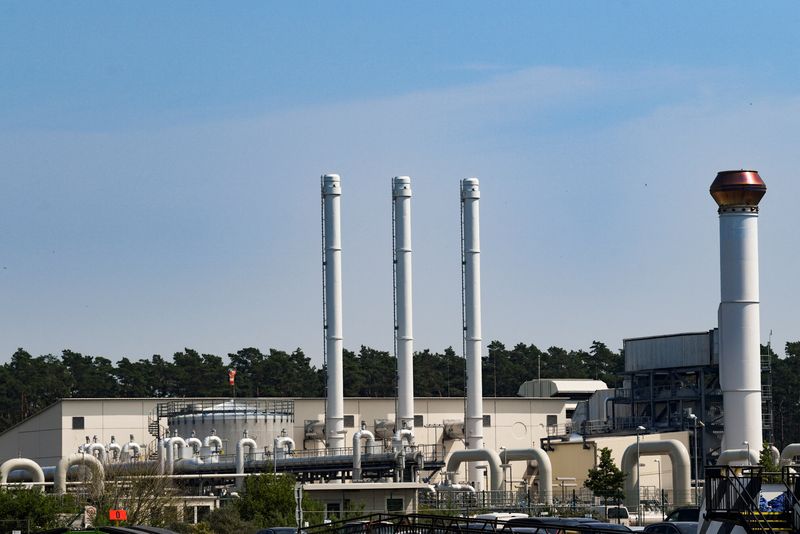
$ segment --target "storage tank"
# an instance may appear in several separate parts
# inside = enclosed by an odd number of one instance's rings
[[[294,400],[252,399],[204,399],[184,402],[180,401],[158,404],[159,416],[166,418],[170,433],[183,437],[191,436],[193,431],[201,439],[214,433],[222,439],[225,451],[230,450],[243,435],[244,431],[260,445],[271,448],[274,438],[280,436],[283,429],[291,432],[294,420]]]

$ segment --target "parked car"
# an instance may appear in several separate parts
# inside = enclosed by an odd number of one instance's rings
[[[297,534],[297,527],[270,527],[268,528],[259,530],[256,534]]]
[[[698,506],[686,506],[684,507],[677,508],[670,513],[664,521],[669,522],[680,522],[684,521],[695,522],[699,522],[699,515],[700,511]]]
[[[652,524],[645,527],[644,532],[650,534],[696,534],[698,530],[698,522],[684,521],[674,521],[670,522],[664,522]]]

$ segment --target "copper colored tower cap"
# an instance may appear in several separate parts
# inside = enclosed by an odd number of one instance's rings
[[[732,206],[757,206],[767,189],[763,180],[755,170],[731,170],[718,172],[716,178],[710,187],[710,194],[721,208]]]

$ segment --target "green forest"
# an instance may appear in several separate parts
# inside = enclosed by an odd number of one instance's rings
[[[224,397],[232,394],[228,381],[228,369],[236,369],[236,395],[246,397],[320,397],[325,395],[325,368],[312,365],[309,357],[299,348],[291,352],[273,349],[265,353],[255,348],[245,348],[222,357],[189,349],[173,354],[171,359],[154,354],[150,359],[132,360],[124,357],[115,363],[107,358],[65,350],[59,355],[34,356],[19,348],[7,363],[0,366],[0,431],[41,410],[60,398],[201,397]],[[603,380],[611,387],[621,386],[624,358],[622,351],[612,351],[605,343],[594,341],[588,351],[551,347],[544,351],[531,344],[520,343],[510,348],[498,341],[492,341],[483,357],[483,391],[485,396],[514,397],[523,381],[536,378],[540,367],[542,378],[593,378]],[[786,343],[784,356],[773,358],[773,382],[775,438],[779,445],[800,440],[800,342]],[[362,346],[358,352],[344,350],[345,397],[391,397],[395,395],[396,379],[395,360],[389,352]],[[463,396],[465,387],[465,361],[452,347],[439,352],[423,350],[414,354],[414,394],[419,397]]]

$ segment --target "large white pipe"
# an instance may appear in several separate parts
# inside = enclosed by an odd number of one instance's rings
[[[104,490],[104,480],[105,474],[103,466],[99,460],[90,454],[82,453],[76,453],[67,457],[61,458],[56,469],[54,484],[56,494],[62,495],[66,493],[67,472],[72,465],[83,465],[89,468],[92,473],[92,481],[95,491],[95,495],[101,495]]]
[[[107,447],[107,450],[109,454],[108,460],[110,461],[114,460],[115,461],[120,459],[121,450],[122,448],[119,443],[117,443],[114,436],[111,436],[111,441]]]
[[[789,464],[792,464],[795,457],[800,456],[800,443],[793,443],[786,446],[783,450],[780,455],[780,464],[781,466]]]
[[[236,473],[240,475],[244,474],[245,462],[245,456],[244,449],[248,448],[251,455],[256,450],[257,446],[256,442],[252,438],[244,437],[237,442],[236,450],[235,465]],[[236,485],[239,490],[244,486],[244,478],[237,478]]]
[[[179,450],[177,455],[177,459],[182,459],[184,456],[184,451],[187,447],[187,443],[183,438],[175,436],[165,440],[166,446],[166,474],[172,474],[174,470],[174,466],[176,459],[175,450],[176,446]]]
[[[324,237],[325,310],[325,322],[327,383],[325,428],[327,448],[340,449],[345,446],[344,427],[342,317],[341,233],[340,214],[341,184],[340,177],[335,174],[322,175],[322,190]]]
[[[480,279],[479,182],[477,178],[468,178],[461,181],[462,225],[462,250],[464,285],[464,337],[467,379],[467,400],[465,418],[465,443],[470,450],[483,450],[483,405],[481,364],[482,360],[481,308]],[[480,491],[482,484],[479,464],[471,463],[468,470],[468,478]]]
[[[294,440],[290,437],[286,436],[279,436],[274,438],[274,442],[273,451],[276,459],[281,459],[285,457],[288,452],[290,455],[295,448],[295,444]]]
[[[412,261],[411,218],[411,200],[412,194],[411,181],[408,176],[394,177],[392,190],[394,219],[394,247],[395,262],[394,269],[396,293],[395,306],[396,323],[395,328],[395,336],[397,355],[398,387],[398,401],[396,427],[398,431],[405,429],[411,431],[413,440],[414,410],[413,369]]]
[[[188,446],[192,448],[193,454],[198,454],[203,445],[202,441],[198,438],[192,435],[186,442]]]
[[[6,486],[9,474],[14,470],[25,470],[30,474],[34,483],[34,487],[38,491],[43,491],[43,485],[45,481],[45,477],[43,469],[35,461],[25,458],[13,458],[4,462],[0,467],[0,486]]]
[[[140,445],[133,441],[129,441],[122,446],[120,457],[120,461],[126,461],[138,457],[140,453]]]
[[[101,443],[94,442],[90,445],[86,451],[90,454],[95,455],[102,463],[106,463],[106,450],[105,446]]]
[[[493,450],[489,449],[482,449],[476,450],[466,449],[452,452],[446,464],[446,471],[452,482],[455,482],[455,477],[459,467],[462,462],[469,462],[484,461],[488,463],[491,481],[491,489],[497,491],[503,490],[505,482],[499,455]]]
[[[624,484],[626,503],[630,508],[638,505],[636,488],[638,481],[637,476],[639,472],[636,466],[640,456],[668,455],[672,465],[673,489],[674,493],[673,500],[676,505],[690,504],[692,500],[690,458],[687,450],[681,441],[671,439],[651,441],[641,441],[638,445],[634,443],[628,446],[623,453],[622,462],[622,470],[626,475]]]
[[[721,301],[718,314],[720,337],[720,384],[722,388],[725,431],[721,450],[740,448],[745,442],[760,450],[762,439],[759,291],[758,238],[758,203],[766,191],[766,187],[756,171],[723,171],[718,174],[709,191],[719,205]]]
[[[203,441],[204,447],[210,448],[213,443],[215,446],[215,452],[219,452],[222,448],[223,445],[220,437],[213,433],[210,435],[205,437]]]
[[[738,464],[742,463],[746,465],[758,465],[758,456],[754,449],[741,448],[739,449],[729,449],[722,452],[717,459],[716,465],[722,466],[723,465],[729,465],[735,462]]]
[[[367,430],[364,424],[362,422],[362,427],[353,436],[353,464],[352,479],[355,481],[361,480],[362,476],[361,461],[361,439],[367,439],[366,452],[369,453],[373,452],[375,440],[373,433]]]
[[[502,450],[499,456],[502,463],[506,464],[511,461],[524,460],[536,460],[538,468],[538,474],[537,478],[539,486],[539,494],[540,502],[551,505],[553,501],[552,476],[553,472],[551,462],[548,455],[543,449],[510,449]]]

